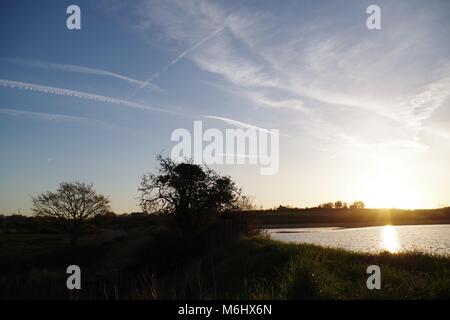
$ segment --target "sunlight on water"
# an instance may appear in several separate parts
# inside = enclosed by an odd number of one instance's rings
[[[381,245],[383,249],[392,253],[395,253],[399,251],[401,246],[399,240],[398,241],[397,231],[395,227],[389,225],[382,227],[381,234]]]
[[[271,237],[277,240],[299,243],[309,243],[327,247],[336,247],[354,251],[378,253],[384,251],[395,253],[406,251],[419,251],[429,253],[446,255],[450,256],[450,224],[446,225],[424,225],[402,226],[393,226],[389,225],[383,226],[355,228],[299,228],[277,229],[269,229],[268,231]]]

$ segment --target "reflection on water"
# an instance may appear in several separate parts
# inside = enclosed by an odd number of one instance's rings
[[[290,242],[305,243],[310,243],[325,246],[342,248],[355,251],[377,253],[375,252],[386,251],[394,253],[414,250],[437,254],[450,255],[450,224],[448,225],[425,225],[403,226],[390,226],[358,228],[301,228],[279,229],[271,229],[267,230],[271,237],[278,240]]]
[[[398,239],[396,228],[392,226],[388,225],[382,228],[381,233],[381,246],[387,251],[392,252],[390,253],[395,253],[399,251],[401,247],[400,243]]]

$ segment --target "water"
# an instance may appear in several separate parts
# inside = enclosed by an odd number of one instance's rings
[[[273,239],[290,242],[301,243],[308,243],[331,247],[336,247],[354,251],[375,253],[382,251],[388,251],[394,253],[405,251],[414,250],[430,253],[444,255],[450,255],[450,225],[415,225],[411,226],[391,226],[356,228],[300,228],[278,229],[268,229],[267,231]]]

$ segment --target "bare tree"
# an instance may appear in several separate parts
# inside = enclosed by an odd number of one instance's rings
[[[105,213],[110,211],[109,200],[106,196],[96,193],[91,182],[90,184],[75,182],[62,182],[56,192],[47,191],[37,196],[32,198],[33,204],[33,211],[35,216],[52,217],[56,218],[61,221],[71,236],[71,243],[74,245],[84,225],[96,215]]]
[[[257,206],[255,202],[254,197],[243,195],[242,195],[238,198],[237,203],[237,208],[242,211],[247,211],[256,210],[257,208]]]

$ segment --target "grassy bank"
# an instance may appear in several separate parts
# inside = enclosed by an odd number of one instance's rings
[[[178,272],[179,278],[188,279],[180,283],[178,292],[190,294],[178,296],[175,298],[194,298],[205,299],[209,298],[254,299],[450,299],[450,258],[415,253],[366,255],[335,249],[324,248],[312,245],[290,244],[274,241],[262,236],[257,236],[242,239],[216,251],[190,267]],[[382,290],[368,290],[366,286],[366,267],[373,264],[380,266],[382,274]]]
[[[450,299],[450,258],[414,253],[369,255],[309,245],[289,244],[271,240],[262,235],[245,236],[210,246],[199,252],[189,247],[198,248],[198,242],[205,243],[204,238],[184,241],[174,236],[170,230],[154,226],[128,229],[126,236],[103,243],[86,243],[69,249],[60,235],[26,234],[4,235],[0,238],[3,249],[1,255],[0,298],[79,299]],[[65,287],[65,268],[70,264],[79,264],[83,271],[82,290],[78,292],[69,292]],[[380,266],[382,274],[382,290],[368,290],[366,286],[366,267],[373,264]]]

